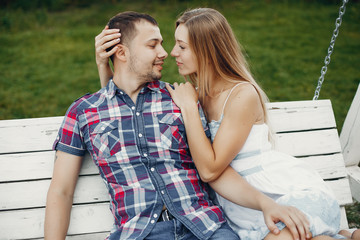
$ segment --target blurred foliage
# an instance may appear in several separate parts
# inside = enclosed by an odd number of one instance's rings
[[[346,209],[347,218],[349,223],[349,228],[351,229],[355,228],[360,229],[360,203],[355,201],[354,204],[347,206]]]
[[[121,1],[107,0],[101,2],[90,0],[35,0],[31,1],[21,0],[1,0],[0,5],[0,119],[24,118],[63,115],[73,100],[86,93],[96,91],[99,87],[98,77],[94,57],[94,37],[103,29],[109,18],[121,11],[130,10],[149,13],[158,20],[164,40],[164,47],[169,53],[173,46],[174,22],[178,15],[188,8],[201,7],[213,7],[222,12],[228,20],[247,54],[253,73],[272,101],[311,100],[313,95],[328,46],[341,2],[329,0],[281,0],[277,1],[265,0],[220,1],[200,0],[187,1],[183,0],[125,0]],[[321,93],[320,98],[328,98],[332,101],[339,132],[360,80],[359,66],[360,58],[360,3],[356,1],[349,1]],[[164,65],[163,80],[171,82],[182,80],[178,73],[172,57],[170,55]]]

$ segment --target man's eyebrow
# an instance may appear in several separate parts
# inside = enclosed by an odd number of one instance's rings
[[[155,39],[151,39],[147,41],[148,43],[153,42],[158,42],[163,43],[163,39],[161,39],[153,38]]]

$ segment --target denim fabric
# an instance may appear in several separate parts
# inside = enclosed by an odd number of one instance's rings
[[[160,222],[156,223],[156,224],[152,231],[145,239],[148,240],[197,240],[198,238],[190,231],[179,221],[174,219],[170,221]],[[231,229],[227,223],[224,223],[208,240],[238,240],[239,238],[235,232]]]

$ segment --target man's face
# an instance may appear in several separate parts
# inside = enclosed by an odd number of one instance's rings
[[[129,45],[130,56],[129,59],[129,70],[135,74],[138,79],[146,82],[150,82],[161,78],[161,73],[162,67],[164,60],[168,55],[164,49],[162,45],[163,41],[160,31],[159,27],[145,21],[142,21],[136,24],[137,34],[134,38]]]

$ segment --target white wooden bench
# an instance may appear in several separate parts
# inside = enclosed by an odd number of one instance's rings
[[[0,239],[43,239],[43,230],[46,196],[52,175],[54,153],[51,149],[63,117],[10,120],[0,120]],[[272,103],[268,105],[273,125],[279,139],[277,146],[278,149],[307,161],[315,168],[333,189],[341,206],[352,203],[352,198],[331,103],[329,100],[285,102]],[[107,192],[95,166],[88,154],[84,161],[75,193],[70,225],[67,239],[80,239],[87,240],[104,239],[112,225],[112,217],[109,210]],[[348,228],[345,210],[342,206],[342,228]]]
[[[341,146],[342,146],[345,163],[348,175],[350,180],[350,184],[353,198],[360,202],[360,170],[359,166],[360,158],[360,83],[358,88],[345,120],[340,136]]]

